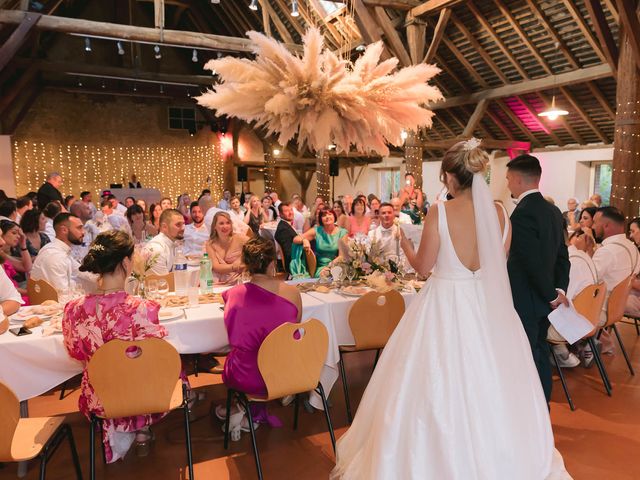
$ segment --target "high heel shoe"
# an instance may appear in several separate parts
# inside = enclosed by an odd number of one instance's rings
[[[229,423],[229,430],[231,441],[239,441],[241,437],[241,433],[242,429],[241,426],[245,413],[241,408],[235,407],[236,411],[232,406]],[[225,430],[226,412],[226,407],[222,405],[218,405],[214,410],[216,416],[223,424],[221,428],[224,434]]]

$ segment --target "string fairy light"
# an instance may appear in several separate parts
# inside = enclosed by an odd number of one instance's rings
[[[322,197],[326,201],[330,201],[330,190],[329,157],[329,150],[326,149],[316,154],[316,170],[315,170],[317,182],[317,195]]]
[[[98,193],[112,183],[126,183],[130,174],[135,173],[143,185],[160,190],[163,196],[168,196],[174,199],[183,193],[187,193],[196,198],[204,187],[211,188],[213,198],[221,198],[224,185],[224,164],[218,140],[214,144],[204,145],[192,145],[176,147],[140,146],[129,146],[123,147],[67,144],[59,145],[25,141],[13,143],[14,175],[18,195],[23,195],[30,191],[36,191],[43,184],[47,174],[53,171],[60,172],[64,177],[63,192],[77,195],[84,190]],[[211,177],[211,186],[206,183],[206,177]]]

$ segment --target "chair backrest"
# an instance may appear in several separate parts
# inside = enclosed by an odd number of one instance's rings
[[[606,291],[606,287],[604,283],[600,282],[601,283],[589,285],[583,289],[580,293],[575,296],[573,303],[576,311],[586,318],[595,328],[588,334],[584,337],[587,338],[592,336],[596,333],[600,320],[600,316],[604,303]]]
[[[160,338],[149,338],[138,341],[111,340],[98,348],[87,365],[88,379],[104,408],[104,418],[116,418],[155,413],[169,412],[172,398],[181,370],[181,361],[178,353],[172,345]]]
[[[169,288],[169,291],[174,292],[175,290],[175,285],[174,276],[173,272],[170,272],[164,275],[150,274],[146,276],[145,281],[154,280],[166,280],[168,284]]]
[[[314,278],[315,274],[317,266],[317,260],[315,254],[309,249],[305,249],[305,254],[308,271],[310,276]]]
[[[20,413],[19,400],[10,388],[4,384],[0,382],[0,462],[10,462],[14,460],[11,454],[11,448],[13,437],[19,421]]]
[[[31,304],[36,305],[43,303],[44,301],[51,300],[58,302],[58,294],[54,287],[45,280],[34,280],[30,277],[27,281],[27,294]]]
[[[607,306],[607,321],[605,326],[609,326],[619,321],[623,318],[627,299],[631,290],[631,286],[634,276],[629,276],[614,287],[609,296]]]
[[[258,354],[258,367],[266,385],[269,399],[273,399],[314,390],[318,384],[321,371],[326,359],[328,348],[328,334],[325,326],[318,319],[311,319],[302,323],[285,323],[273,330],[265,339],[261,345]]]
[[[349,312],[349,324],[354,337],[356,350],[373,349],[383,348],[405,312],[405,304],[402,296],[397,290],[390,290],[384,293],[370,292],[361,297],[354,303]]]

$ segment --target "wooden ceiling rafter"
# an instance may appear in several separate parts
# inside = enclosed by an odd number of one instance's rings
[[[426,54],[423,60],[424,63],[430,63],[436,56],[437,50],[445,34],[445,30],[451,15],[451,9],[447,8],[443,8],[440,12],[438,20],[436,25],[434,31],[433,37]]]
[[[587,24],[583,15],[572,0],[561,0],[564,6],[573,18],[584,37],[594,51],[598,56],[602,62],[607,62],[607,58],[602,49],[603,48],[598,41]]]
[[[383,31],[387,46],[395,55],[399,60],[401,66],[410,66],[412,63],[410,56],[404,45],[404,43],[399,34],[391,22],[388,15],[383,7],[374,7],[374,14],[378,25]]]
[[[605,133],[601,129],[591,118],[586,112],[583,108],[580,103],[569,90],[565,87],[560,87],[560,91],[561,91],[563,95],[577,114],[583,119],[602,141],[606,144],[610,144],[612,142]]]
[[[519,130],[531,141],[532,145],[536,146],[540,146],[542,145],[539,139],[533,135],[531,131],[528,129],[511,109],[502,99],[496,99],[493,103],[499,107],[499,108]]]
[[[612,69],[614,77],[617,77],[618,55],[619,57],[618,47],[614,39],[610,28],[607,22],[600,0],[585,0],[585,6],[588,12],[595,30],[599,44],[607,61]]]
[[[599,103],[610,118],[615,121],[616,113],[609,103],[606,99],[602,92],[594,82],[585,82],[590,91],[594,96]]]

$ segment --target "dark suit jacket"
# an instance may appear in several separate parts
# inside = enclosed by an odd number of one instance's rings
[[[281,220],[278,223],[274,237],[276,241],[280,246],[283,254],[285,265],[285,272],[290,273],[289,266],[291,260],[291,255],[293,240],[298,234],[288,222]]]
[[[37,193],[37,199],[38,207],[40,210],[44,209],[47,204],[53,201],[58,200],[64,207],[64,200],[61,193],[52,185],[48,182],[45,182],[39,189]]]
[[[511,222],[513,230],[512,241],[507,264],[515,307],[522,320],[545,317],[552,311],[549,303],[557,297],[556,287],[566,291],[568,285],[570,264],[563,234],[563,219],[560,210],[546,201],[540,193],[536,192],[524,197],[511,215]]]

